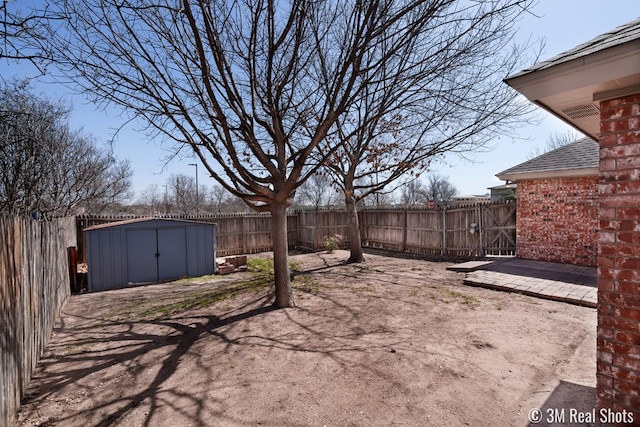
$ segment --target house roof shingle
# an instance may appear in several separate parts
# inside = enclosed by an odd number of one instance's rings
[[[547,60],[538,63],[524,70],[509,77],[511,79],[522,75],[552,67],[556,65],[576,59],[579,59],[585,56],[635,40],[640,40],[640,16],[634,20],[613,29],[573,48],[565,52],[559,54]]]
[[[507,180],[514,180],[521,176],[552,176],[554,172],[565,171],[582,171],[593,173],[593,169],[599,169],[599,143],[590,138],[583,138],[546,153],[496,174],[500,179]]]

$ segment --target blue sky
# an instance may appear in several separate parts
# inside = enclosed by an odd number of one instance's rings
[[[640,16],[640,6],[637,0],[612,0],[605,2],[598,0],[539,0],[532,13],[520,22],[519,39],[545,40],[545,47],[540,59],[546,59],[576,46],[594,37]],[[550,134],[565,132],[571,128],[558,119],[542,112],[543,119],[538,125],[521,128],[518,141],[503,138],[494,140],[492,151],[468,154],[469,161],[452,155],[445,158],[443,163],[434,165],[433,171],[446,176],[457,188],[460,194],[485,194],[488,187],[502,183],[494,176],[498,172],[525,161],[533,150],[544,146]],[[186,155],[166,163],[166,159],[171,153],[171,147],[162,147],[147,139],[144,133],[136,131],[135,124],[124,127],[114,139],[114,149],[116,157],[130,159],[134,172],[134,189],[137,194],[153,182],[161,186],[171,174],[195,175],[195,168],[188,165],[195,160]],[[72,103],[71,127],[81,128],[103,141],[110,140],[114,132],[126,119],[113,111],[100,111],[80,97],[69,94],[64,88],[47,85],[38,88]],[[29,75],[29,70],[23,66],[8,66],[4,62],[0,67],[4,77]],[[203,172],[205,168],[199,167],[199,184],[213,185],[214,181]]]

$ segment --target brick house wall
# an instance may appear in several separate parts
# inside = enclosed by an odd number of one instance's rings
[[[597,263],[598,224],[598,176],[588,176],[522,180],[517,180],[517,235],[516,239],[518,256],[522,258],[596,267]]]
[[[598,268],[598,320],[597,343],[597,402],[599,408],[614,411],[634,411],[634,425],[640,425],[640,94],[600,102],[600,204],[599,208],[600,224]]]

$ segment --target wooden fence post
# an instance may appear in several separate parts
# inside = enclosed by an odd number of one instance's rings
[[[317,250],[319,246],[318,225],[318,208],[317,205],[314,211],[314,225],[313,230],[314,237],[313,250]]]
[[[407,213],[407,208],[403,208],[403,230],[401,248],[402,252],[406,252],[407,242],[407,230],[408,226],[407,221],[408,211]]]
[[[482,204],[476,202],[477,209],[478,221],[477,225],[478,229],[478,238],[479,236],[478,250],[479,250],[478,254],[481,258],[485,256],[483,242],[484,234],[483,219]]]
[[[241,217],[241,239],[242,251],[243,253],[247,253],[246,233],[245,228],[246,230],[245,223],[245,216],[244,213]]]
[[[442,249],[441,254],[444,255],[446,254],[447,242],[447,236],[446,215],[446,207],[445,205],[442,209]]]

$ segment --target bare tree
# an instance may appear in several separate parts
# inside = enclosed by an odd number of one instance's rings
[[[417,179],[413,179],[406,182],[400,186],[400,204],[404,206],[410,206],[422,204],[427,203],[429,199],[427,194],[427,190],[424,184],[421,180]]]
[[[164,199],[164,195],[157,184],[154,183],[147,186],[142,192],[139,196],[137,202],[148,207],[148,208],[152,214],[157,214],[166,209],[164,205],[165,201]]]
[[[41,215],[46,217],[67,215],[76,209],[83,208],[96,212],[104,206],[126,197],[130,188],[131,169],[128,162],[116,160],[108,150],[101,149],[95,140],[69,128],[67,121],[68,110],[59,104],[32,94],[27,82],[13,82],[5,85],[0,91],[0,209],[19,215]]]
[[[413,179],[425,171],[433,160],[446,153],[463,153],[484,147],[498,135],[513,135],[514,129],[525,123],[533,109],[531,105],[519,101],[516,93],[501,81],[520,67],[524,47],[511,46],[515,19],[528,8],[528,2],[510,1],[482,2],[429,2],[424,16],[416,17],[414,23],[419,26],[419,33],[398,43],[393,37],[377,45],[367,58],[368,63],[385,62],[366,87],[356,95],[345,112],[337,120],[328,138],[335,138],[343,142],[325,163],[343,193],[349,220],[350,263],[364,261],[361,245],[356,204],[368,195],[394,191],[400,178]],[[321,144],[315,153],[324,155],[326,148]]]
[[[304,184],[300,186],[296,192],[296,201],[298,205],[311,206],[318,208],[324,206],[331,206],[339,202],[337,189],[333,184],[333,179],[331,175],[325,172],[319,171],[308,179]]]
[[[449,201],[459,192],[454,185],[450,183],[447,177],[434,173],[429,175],[426,187],[426,193],[427,201],[433,201],[436,205],[440,205]]]
[[[172,174],[167,181],[170,199],[174,207],[176,213],[182,215],[191,215],[196,213],[197,202],[196,197],[196,190],[194,178],[181,174]]]
[[[427,51],[412,53],[412,45],[434,39],[434,27],[450,27],[452,33],[461,36],[473,32],[457,14],[447,21],[439,17],[448,6],[463,11],[476,5],[443,0],[421,1],[384,0],[363,2],[313,1],[278,2],[271,0],[238,1],[174,0],[161,3],[143,0],[134,3],[111,0],[69,0],[53,4],[52,16],[56,20],[45,37],[45,51],[57,61],[62,72],[98,102],[117,104],[148,125],[150,133],[192,150],[216,182],[256,210],[271,212],[275,284],[275,306],[285,307],[293,304],[288,264],[286,209],[291,196],[343,142],[339,138],[325,139],[338,119],[353,109],[351,104],[415,74],[422,62],[430,62]],[[476,20],[496,22],[476,33],[503,32],[500,27],[529,4],[529,0],[494,0],[495,13],[487,10]],[[322,155],[311,160],[310,154],[324,141]],[[416,81],[413,91],[419,91],[420,81]],[[451,42],[448,48],[455,49],[457,42]],[[461,84],[455,78],[450,85]]]
[[[584,137],[584,135],[577,131],[572,129],[570,129],[563,132],[558,132],[550,134],[547,138],[546,143],[543,149],[537,148],[531,151],[527,156],[528,159],[532,159],[541,155],[545,153],[556,149],[568,144],[576,141]]]

